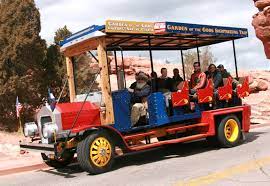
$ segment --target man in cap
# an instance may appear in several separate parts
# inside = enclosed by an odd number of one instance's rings
[[[128,89],[131,94],[131,103],[133,104],[131,112],[131,118],[132,126],[133,126],[138,123],[139,119],[143,116],[146,116],[147,110],[147,99],[146,101],[147,96],[149,96],[151,92],[151,87],[147,84],[148,80],[148,76],[143,72],[139,72],[136,78],[136,85],[133,90],[130,88]]]
[[[219,72],[221,73],[223,79],[224,77],[224,79],[227,78],[231,77],[233,79],[232,83],[233,87],[233,89],[235,89],[239,83],[239,81],[233,78],[230,73],[226,70],[222,64],[219,64],[221,65],[217,65],[219,66],[217,67]]]
[[[222,78],[227,78],[231,77],[230,73],[228,72],[227,71],[221,63],[220,65],[217,66],[219,67],[217,67],[222,76]]]

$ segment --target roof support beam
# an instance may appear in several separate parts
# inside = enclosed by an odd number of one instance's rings
[[[175,46],[180,47],[186,44],[188,44],[194,42],[195,40],[190,41],[190,39],[188,42],[182,43],[178,45]]]
[[[183,52],[184,51],[180,50],[181,58],[182,65],[182,69],[184,81],[186,80],[185,74],[185,70],[184,59]]]
[[[147,39],[145,39],[142,41],[135,43],[132,45],[130,46],[137,46],[150,40],[149,39],[148,37]],[[153,38],[150,38],[151,41]]]
[[[161,45],[169,43],[175,41],[175,39],[171,39],[169,40],[168,40],[164,42],[159,43],[153,46],[161,46]]]
[[[133,35],[135,36],[131,36],[127,38],[126,37],[122,39],[119,39],[119,40],[112,43],[108,44],[108,46],[115,46],[120,45],[120,44],[128,41],[133,39],[143,37],[140,35]]]
[[[235,64],[236,76],[237,80],[239,78],[238,71],[237,58],[236,53],[235,42],[236,41],[232,40],[233,45],[234,59]]]
[[[200,62],[200,54],[199,47],[197,47],[197,57],[199,64]]]
[[[150,56],[151,68],[151,72],[154,72],[153,60],[152,53],[151,43],[151,39],[149,35],[148,37],[149,51]]]
[[[102,98],[103,102],[102,107],[105,107],[105,110],[100,114],[101,120],[101,124],[103,125],[107,125],[114,124],[114,116],[112,98],[111,91],[109,74],[107,58],[106,53],[106,49],[105,38],[102,38],[98,39],[98,46],[97,48],[99,65],[100,69],[101,82]]]
[[[73,62],[71,57],[66,57],[66,62],[67,72],[68,80],[69,88],[70,102],[74,102],[76,94],[75,91],[74,73],[73,66]]]

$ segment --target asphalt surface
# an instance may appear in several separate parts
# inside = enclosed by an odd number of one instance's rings
[[[54,185],[60,186],[77,185],[97,185],[101,186],[106,185],[110,186],[129,185],[151,185],[155,186],[164,185],[206,185],[225,186],[229,185],[238,186],[256,186],[254,185],[266,186],[270,186],[270,149],[269,145],[270,139],[270,127],[254,128],[247,136],[246,142],[234,148],[221,149],[212,147],[205,141],[199,141],[187,144],[178,144],[134,154],[127,155],[117,158],[114,168],[111,172],[99,175],[90,175],[82,170],[78,164],[74,164],[64,169],[57,170],[50,168],[34,171],[15,174],[0,177],[0,185],[6,186],[11,185],[47,185],[45,186]]]

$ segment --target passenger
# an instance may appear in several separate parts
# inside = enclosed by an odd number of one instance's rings
[[[136,81],[131,84],[129,88],[131,89],[135,89],[136,87],[138,74],[141,72],[137,72],[136,74],[135,72],[135,79]]]
[[[172,85],[173,91],[177,91],[178,90],[177,86],[180,85],[178,84],[184,81],[183,79],[179,74],[179,69],[175,68],[174,70],[173,68],[173,74],[174,74],[172,78]]]
[[[218,72],[219,70],[222,76],[222,78],[227,78],[231,77],[233,79],[232,86],[233,84],[233,89],[235,89],[239,83],[239,81],[238,81],[232,77],[230,73],[226,70],[222,64],[221,64],[217,66],[218,70]]]
[[[201,89],[205,87],[206,83],[206,75],[205,73],[201,71],[200,63],[198,62],[194,62],[193,66],[194,68],[194,72],[191,76],[190,83],[190,87],[191,91],[190,89],[191,94],[195,94],[199,88],[200,89]]]
[[[167,75],[167,70],[166,68],[162,68],[161,70],[161,74],[160,79],[159,77],[157,81],[158,83],[158,87],[157,85],[158,91],[159,91],[163,93],[169,92],[172,91],[172,87],[171,83],[172,85],[171,81],[172,83],[171,77],[170,79]]]
[[[147,84],[148,80],[148,76],[143,72],[139,72],[139,73],[136,79],[136,87],[133,89],[130,88],[128,89],[131,94],[131,103],[133,104],[131,112],[131,120],[132,126],[133,126],[138,123],[139,119],[143,116],[146,116],[147,112],[147,101],[146,99],[149,95],[151,91],[151,87]]]
[[[217,69],[218,67],[218,72],[219,70],[222,76],[222,78],[227,78],[232,77],[230,73],[226,70],[222,64],[218,65]]]
[[[210,79],[214,80],[213,81],[214,87],[215,90],[219,88],[217,87],[222,87],[223,85],[223,80],[221,72],[219,72],[214,64],[210,64],[208,68],[208,74],[207,78]]]
[[[157,87],[158,84],[157,79],[158,81],[157,73],[155,72],[151,72],[151,76],[150,83],[152,91],[152,92],[156,92],[158,89],[158,85]]]

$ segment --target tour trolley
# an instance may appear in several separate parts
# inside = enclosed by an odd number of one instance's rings
[[[249,132],[251,110],[250,106],[242,103],[241,99],[249,95],[248,79],[244,78],[240,85],[233,89],[232,78],[228,78],[223,87],[218,88],[218,95],[214,95],[213,85],[209,79],[205,88],[198,90],[194,110],[189,110],[190,99],[188,82],[186,81],[185,74],[183,52],[190,49],[197,49],[199,62],[200,60],[199,47],[207,46],[232,40],[236,71],[236,78],[238,78],[237,63],[235,49],[235,40],[248,37],[248,31],[244,28],[225,27],[171,22],[142,22],[107,20],[105,25],[94,25],[72,35],[61,42],[61,52],[65,55],[67,69],[70,103],[58,103],[53,111],[48,105],[41,108],[37,115],[37,122],[26,123],[24,129],[25,135],[31,137],[40,136],[40,143],[20,143],[22,149],[40,151],[45,162],[49,165],[55,167],[63,167],[71,163],[76,153],[80,165],[84,170],[94,174],[102,173],[111,170],[116,154],[120,152],[126,153],[154,148],[162,145],[179,143],[202,139],[213,141],[223,147],[232,147],[238,145],[244,138],[244,133]],[[148,106],[146,124],[132,127],[130,118],[131,110],[130,94],[123,83],[118,82],[119,90],[111,92],[110,77],[107,52],[112,51],[115,55],[116,67],[124,64],[117,64],[117,51],[143,51],[149,51],[152,72],[154,68],[152,52],[159,50],[178,50],[181,55],[184,79],[185,81],[181,92],[172,92],[169,107],[166,103],[165,96],[160,92],[152,92],[147,99]],[[98,61],[100,69],[101,103],[97,104],[92,101],[98,94],[92,93],[86,95],[84,100],[78,101],[76,97],[73,68],[74,57],[88,52]],[[223,103],[218,108],[212,108],[213,100]],[[90,52],[97,49],[97,58]],[[118,77],[118,81],[125,79]]]

